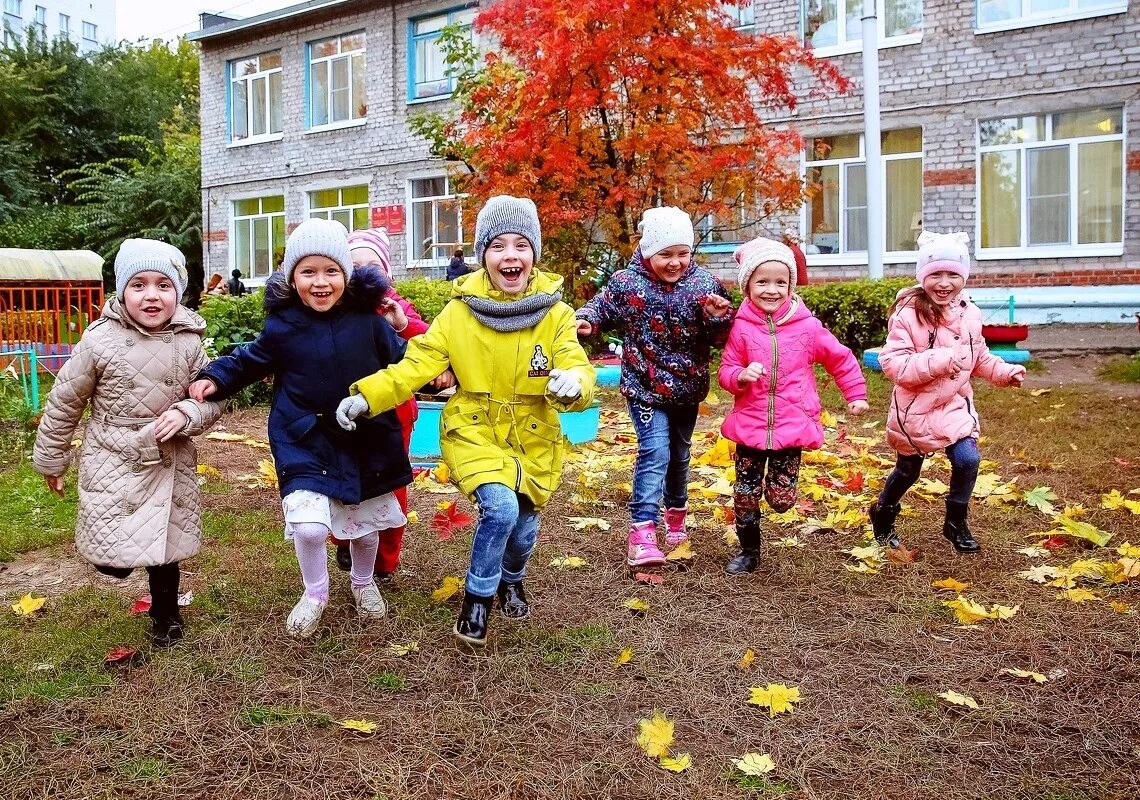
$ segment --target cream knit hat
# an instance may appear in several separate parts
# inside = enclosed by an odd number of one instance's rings
[[[641,235],[638,245],[643,258],[647,261],[655,254],[668,247],[681,245],[693,248],[695,240],[694,230],[690,217],[681,208],[670,206],[646,209],[638,226],[638,230]]]
[[[739,246],[733,254],[738,266],[738,286],[742,292],[747,292],[747,284],[756,268],[763,263],[770,261],[780,262],[789,268],[789,295],[795,290],[797,269],[794,254],[788,246],[780,242],[762,237],[758,237]]]
[[[319,255],[327,257],[337,263],[343,269],[346,283],[352,278],[353,266],[345,228],[339,221],[314,218],[301,223],[287,238],[282,270],[287,280],[291,283],[293,271],[300,260],[311,255]]]

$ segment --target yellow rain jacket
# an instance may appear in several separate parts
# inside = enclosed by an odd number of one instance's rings
[[[390,409],[411,397],[414,391],[450,367],[456,376],[460,387],[442,411],[440,423],[441,452],[455,483],[470,497],[478,486],[499,482],[528,497],[540,509],[561,483],[562,437],[557,410],[582,410],[592,403],[597,376],[577,338],[574,311],[565,302],[557,302],[535,326],[515,332],[499,332],[479,322],[461,298],[469,295],[505,303],[538,293],[560,292],[563,278],[534,269],[524,294],[513,298],[495,289],[484,269],[462,277],[453,283],[453,297],[424,334],[409,341],[404,359],[355,383],[350,389],[367,399],[372,416]],[[552,368],[572,372],[581,384],[581,395],[568,406],[545,392]]]

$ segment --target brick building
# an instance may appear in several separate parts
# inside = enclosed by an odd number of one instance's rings
[[[988,286],[1140,285],[1140,8],[1126,0],[879,0],[887,274],[909,274],[919,227],[969,230],[978,264],[976,281]],[[314,0],[246,20],[213,19],[191,38],[201,43],[203,198],[207,273],[238,268],[256,283],[270,273],[289,229],[312,214],[339,218],[351,227],[385,223],[391,231],[396,274],[438,275],[456,244],[470,252],[473,222],[460,211],[442,165],[407,127],[410,113],[438,109],[450,90],[436,39],[445,23],[470,21],[474,10],[443,0]],[[814,279],[861,277],[866,272],[859,24],[860,0],[757,0],[753,8],[733,9],[743,27],[804,36],[820,54],[828,55],[857,83],[850,96],[803,103],[787,121],[805,134],[804,175],[818,189],[796,219],[766,221],[769,234],[790,223],[802,230]],[[710,234],[701,248],[711,266],[726,266],[734,242],[747,232]]]

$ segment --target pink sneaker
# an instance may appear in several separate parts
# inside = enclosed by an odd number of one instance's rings
[[[685,508],[668,508],[665,513],[665,523],[666,529],[665,542],[668,547],[672,548],[688,540],[688,535],[686,531],[686,525],[687,507]]]
[[[627,556],[627,564],[632,567],[637,566],[647,566],[664,564],[666,560],[664,555],[657,545],[656,538],[655,523],[650,521],[632,524],[629,532]]]

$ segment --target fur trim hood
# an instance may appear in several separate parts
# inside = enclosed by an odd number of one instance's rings
[[[354,269],[343,296],[337,306],[346,310],[363,311],[374,311],[381,300],[388,294],[392,287],[391,281],[378,265],[369,265]],[[265,285],[264,306],[267,313],[272,313],[295,307],[304,307],[299,297],[287,280],[283,272],[277,271],[270,276]]]

